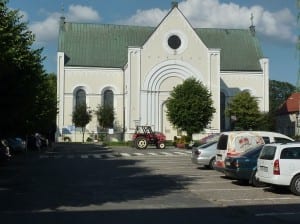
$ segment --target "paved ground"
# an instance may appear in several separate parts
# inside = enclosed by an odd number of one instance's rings
[[[190,150],[171,148],[160,150],[150,148],[142,151],[126,147],[114,147],[107,149],[98,145],[88,144],[57,144],[51,149],[40,153],[36,152],[30,152],[15,159],[8,165],[0,167],[0,217],[1,223],[67,223],[128,223],[132,224],[141,223],[220,223],[255,223],[259,222],[282,223],[297,223],[300,217],[299,197],[293,196],[289,191],[276,191],[269,189],[260,189],[245,185],[238,184],[231,180],[225,179],[217,171],[201,168],[197,168],[190,162]]]

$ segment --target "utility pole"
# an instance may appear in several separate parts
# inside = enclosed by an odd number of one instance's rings
[[[300,35],[298,31],[298,37],[296,46],[297,50],[298,63],[298,67],[296,89],[297,92],[300,92]],[[297,19],[297,23],[299,23],[300,17],[300,0],[296,0],[297,7],[298,11]]]

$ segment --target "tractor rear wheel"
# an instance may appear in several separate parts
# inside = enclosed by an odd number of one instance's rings
[[[146,138],[144,137],[139,137],[135,139],[135,145],[137,149],[146,149],[148,145],[148,142]]]

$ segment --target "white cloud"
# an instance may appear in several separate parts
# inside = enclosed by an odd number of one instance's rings
[[[269,11],[258,5],[255,5],[251,7],[246,7],[233,3],[222,3],[218,0],[187,0],[179,3],[179,8],[194,27],[217,28],[237,28],[246,29],[251,25],[250,17],[252,13],[254,16],[254,24],[258,33],[268,38],[286,41],[295,41],[296,37],[292,30],[295,29],[296,23],[295,19],[290,10],[284,9],[274,12]],[[61,14],[57,12],[53,13],[47,14],[47,18],[43,21],[35,22],[31,23],[30,28],[36,35],[37,41],[45,44],[46,42],[56,40],[58,33],[58,25]],[[164,10],[157,8],[146,10],[137,10],[136,13],[126,20],[119,21],[118,23],[125,24],[155,26],[159,24],[170,9]],[[82,22],[99,22],[101,18],[97,11],[90,7],[81,5],[75,5],[73,4],[69,6],[65,16],[67,21]],[[28,18],[27,13],[23,12],[24,19]]]
[[[143,10],[137,10],[136,14],[129,18],[130,19],[120,21],[116,23],[124,24],[137,25],[157,26],[160,21],[164,18],[168,11],[169,10],[164,10],[166,11],[156,8],[155,9]]]
[[[256,27],[257,32],[267,37],[279,40],[288,41],[295,41],[295,36],[292,31],[295,27],[295,19],[290,10],[285,9],[275,12],[271,12],[258,5],[255,5],[251,7],[244,7],[234,3],[222,3],[218,0],[187,0],[179,3],[179,8],[194,27],[215,28],[236,28],[247,29],[251,24],[250,18],[252,13],[254,16],[254,24]],[[144,25],[148,25],[153,26],[157,25],[166,14],[167,11],[159,9],[151,9],[149,10],[137,11],[135,15],[122,22],[127,24]]]
[[[70,5],[69,8],[68,13],[66,17],[67,17],[69,21],[73,21],[88,22],[93,22],[100,21],[100,17],[98,13],[93,8],[85,6],[79,5]]]
[[[47,17],[44,21],[38,22],[33,22],[29,27],[32,32],[36,35],[36,41],[40,43],[40,44],[44,44],[49,41],[56,39],[56,38],[58,34],[58,23],[60,16],[60,14],[58,13],[52,13],[51,15]]]
[[[47,14],[47,18],[45,20],[36,22],[32,22],[29,27],[29,28],[36,36],[37,45],[38,44],[44,45],[47,43],[52,41],[56,41],[57,35],[58,37],[58,32],[59,20],[61,16],[61,13],[55,12],[53,13]],[[100,21],[100,17],[98,13],[93,8],[85,6],[79,5],[70,5],[67,12],[64,16],[66,17],[67,21],[82,22],[93,22]]]

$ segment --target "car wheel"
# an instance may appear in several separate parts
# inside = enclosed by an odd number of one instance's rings
[[[159,142],[161,143],[157,143],[157,148],[160,149],[164,149],[165,147],[165,143],[163,142]]]
[[[65,137],[64,140],[66,142],[71,142],[71,139],[69,137]]]
[[[216,159],[215,161],[215,157],[214,157],[210,160],[209,164],[209,168],[212,169],[214,169]]]
[[[299,196],[300,196],[300,175],[296,175],[298,176],[295,176],[292,180],[290,187],[291,192],[296,195]]]
[[[137,149],[146,149],[148,145],[147,139],[143,137],[138,137],[135,141],[135,145]]]
[[[266,185],[266,184],[259,181],[256,177],[256,171],[257,173],[256,169],[255,172],[254,170],[251,176],[250,184],[254,187],[265,187]]]

